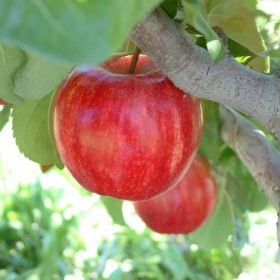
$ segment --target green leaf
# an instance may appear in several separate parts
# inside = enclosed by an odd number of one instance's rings
[[[27,59],[25,64],[17,71],[15,79],[15,93],[24,99],[39,99],[44,97],[55,89],[62,80],[64,79],[71,69],[71,67],[63,65],[53,61],[45,59],[37,55],[30,53],[26,55]]]
[[[228,176],[227,188],[233,200],[242,211],[248,210],[251,211],[260,211],[264,209],[268,204],[267,198],[257,185],[254,179],[247,169],[237,156],[232,152],[230,148],[228,148],[223,152],[220,163],[223,167],[224,171]]]
[[[219,38],[215,39],[214,39],[208,42],[207,43],[207,48],[210,55],[215,63],[217,63],[223,59],[224,55],[224,47]]]
[[[188,276],[192,275],[191,274],[191,270],[188,264],[181,253],[180,250],[173,245],[172,247],[171,243],[169,247],[168,245],[168,250],[162,250],[161,253],[161,257],[163,264],[164,264],[169,268],[173,275],[172,279],[181,280],[188,279]]]
[[[239,43],[232,39],[228,38],[228,47],[230,51],[231,55],[233,55],[235,57],[253,57],[253,58],[257,56],[257,54],[247,48]]]
[[[276,58],[278,57],[273,57],[270,59],[271,63],[271,73],[274,73],[279,70],[280,66],[280,57]]]
[[[218,161],[220,154],[222,150],[222,145],[223,143],[220,137],[219,132],[220,125],[219,106],[217,103],[205,100],[202,100],[203,114],[204,125],[203,128],[203,133],[199,152],[211,161],[216,162]]]
[[[211,11],[214,7],[224,2],[229,1],[227,0],[203,0],[204,6],[207,12]]]
[[[265,57],[269,56],[271,57],[280,58],[280,48],[278,45],[277,48],[273,48],[269,49],[262,53],[261,52],[261,56]]]
[[[233,206],[231,201],[226,191],[225,187],[226,179],[224,178],[220,178],[220,184],[224,185],[220,190],[219,197],[215,208],[212,214],[206,223],[200,227],[197,231],[189,235],[190,240],[195,243],[200,247],[204,249],[208,249],[220,247],[226,243],[229,236],[233,232],[234,228],[233,211]]]
[[[69,64],[95,64],[100,62],[117,50],[121,47],[133,26],[155,7],[161,0],[105,0],[101,1],[83,0],[78,0],[74,1],[66,0],[25,1],[19,0],[2,0],[0,3],[0,40],[4,42],[15,44],[27,50],[38,52],[54,59],[62,61]]]
[[[40,164],[55,164],[60,168],[62,164],[54,147],[51,132],[50,134],[49,121],[50,117],[49,115],[50,111],[49,109],[51,104],[52,94],[50,94],[44,98],[40,100],[33,101],[27,101],[21,105],[15,105],[12,115],[13,121],[13,133],[20,151],[28,158]]]
[[[223,29],[227,36],[245,47],[254,53],[258,54],[262,52],[266,49],[263,41],[258,31],[256,24],[256,16],[255,1],[233,0],[227,0],[217,5],[210,11],[208,15],[208,19],[209,23],[213,26],[218,26]],[[266,58],[258,58],[254,59],[250,64],[250,66],[259,71],[267,71],[269,66],[269,62]]]
[[[162,4],[161,5],[161,6],[166,13],[167,13],[170,18],[174,18],[175,17],[177,13],[177,9],[179,0],[164,0]]]
[[[21,50],[14,48],[6,46],[2,45],[0,45],[0,98],[2,98],[8,102],[13,104],[15,103],[19,103],[23,100],[21,98],[15,95],[14,86],[14,76],[17,69],[24,63],[25,59],[24,54]]]
[[[103,196],[102,195],[101,200],[106,209],[108,213],[111,217],[114,223],[124,226],[126,225],[126,224],[123,217],[122,208],[122,200],[117,199],[110,197]]]
[[[229,38],[227,38],[228,44],[228,48],[230,52],[231,55],[240,63],[246,65],[251,61],[258,56],[258,55],[254,53],[248,49],[237,42]],[[204,37],[200,37],[196,40],[196,44],[201,47],[206,49],[207,48],[206,43],[206,41]],[[260,54],[260,56],[264,56],[264,54]]]
[[[267,207],[268,201],[266,197],[257,186],[252,177],[248,172],[247,174],[243,174],[234,177],[230,176],[228,180],[228,187],[231,192],[231,197],[233,197],[238,206],[243,210],[248,210],[254,212],[260,211]]]
[[[220,62],[223,58],[225,52],[223,44],[218,36],[211,27],[207,21],[206,16],[206,12],[202,4],[201,0],[190,0],[192,1],[183,0],[183,4],[186,15],[186,19],[187,23],[191,25],[196,29],[203,34],[206,40],[207,44],[207,48],[212,59],[216,63]]]
[[[8,122],[10,115],[11,110],[11,106],[7,104],[3,108],[0,112],[0,132],[4,127],[7,122]]]
[[[245,244],[249,242],[249,232],[250,225],[248,220],[248,216],[243,214],[243,212],[235,206],[234,209],[235,216],[234,219],[234,230],[231,238],[234,248],[238,248],[242,249],[242,248]]]

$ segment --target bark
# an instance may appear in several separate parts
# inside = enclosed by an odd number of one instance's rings
[[[260,73],[241,65],[228,55],[216,66],[212,62],[207,51],[193,44],[179,25],[169,19],[162,10],[157,9],[136,25],[130,34],[130,38],[146,53],[152,58],[154,62],[174,83],[178,87],[194,96],[211,100],[241,111],[264,125],[276,138],[280,141],[280,71],[273,76]],[[231,109],[222,108],[221,115],[223,124],[221,132],[224,140],[237,154],[255,178],[258,184],[268,197],[276,209],[279,217],[280,205],[280,155],[263,133],[252,124]],[[278,221],[278,240],[280,243],[280,226]]]
[[[272,76],[257,72],[236,62],[232,57],[226,56],[219,64],[214,65],[209,56],[207,51],[193,44],[184,31],[161,10],[157,9],[135,26],[130,35],[130,37],[140,48],[152,58],[155,63],[174,83],[178,87],[194,96],[214,101],[238,110],[245,113],[261,123],[280,141],[280,114],[279,110],[280,100],[280,81],[279,74]]]
[[[280,211],[280,154],[263,133],[252,124],[239,114],[230,109],[221,106],[221,116],[222,120],[221,135],[225,142],[234,150],[253,176],[258,184],[273,204],[278,213],[278,218]],[[277,234],[279,245],[280,247],[280,227],[279,220],[277,224],[278,228],[278,234]]]

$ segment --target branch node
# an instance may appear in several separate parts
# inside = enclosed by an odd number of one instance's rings
[[[225,55],[226,55],[230,56],[231,54],[228,48],[228,38],[224,31],[223,30],[223,29],[218,26],[214,26],[213,29],[222,41],[223,44],[225,48]]]

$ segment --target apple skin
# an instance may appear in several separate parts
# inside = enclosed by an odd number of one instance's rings
[[[113,58],[99,67],[82,67],[75,69],[59,88],[54,101],[53,117],[55,142],[59,153],[65,165],[80,184],[91,192],[128,200],[142,200],[150,198],[174,186],[186,170],[193,159],[200,142],[202,126],[202,112],[199,100],[187,94],[175,87],[171,81],[156,68],[147,56],[140,55],[134,74],[127,74],[132,56]]]
[[[172,189],[163,193],[158,196],[145,201],[134,202],[134,206],[138,214],[147,226],[158,233],[175,234],[186,234],[195,230],[205,222],[213,210],[216,200],[216,185],[208,164],[204,158],[200,157],[196,157],[180,182]]]
[[[2,99],[0,99],[0,105],[5,105],[6,103],[7,102]]]

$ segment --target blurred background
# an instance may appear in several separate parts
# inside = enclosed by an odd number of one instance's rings
[[[12,135],[10,122],[0,134],[0,257],[0,279],[67,279],[108,279],[112,280],[125,279],[158,279],[225,280],[230,279],[248,280],[279,279],[280,259],[276,238],[276,215],[270,207],[263,211],[253,214],[249,213],[235,236],[229,238],[227,244],[218,249],[204,250],[191,243],[187,236],[161,235],[150,231],[136,215],[130,202],[123,203],[124,221],[114,213],[114,208],[105,208],[98,195],[88,193],[79,186],[67,171],[54,168],[43,174],[39,166],[25,158],[18,151]],[[108,213],[111,209],[115,222]]]

